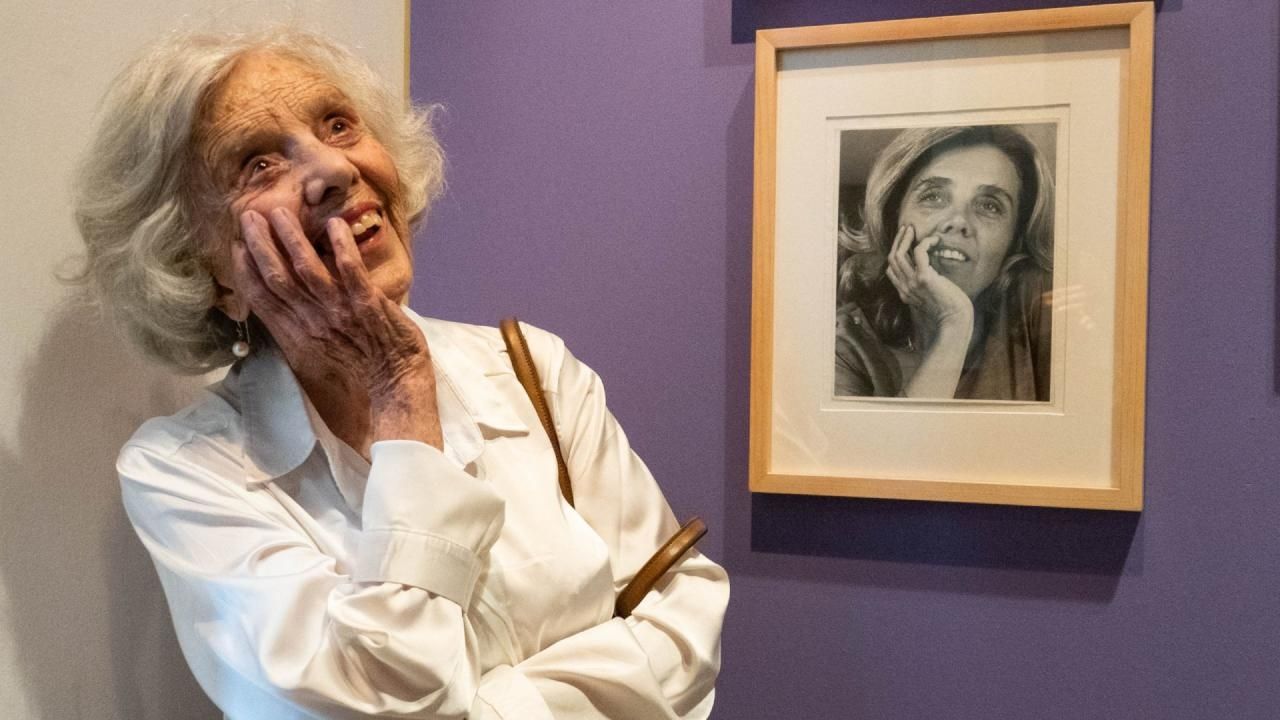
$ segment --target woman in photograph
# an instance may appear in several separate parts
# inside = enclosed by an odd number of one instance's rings
[[[171,36],[134,63],[113,83],[79,176],[76,218],[88,252],[84,277],[143,352],[181,373],[231,367],[200,401],[172,416],[149,420],[131,437],[118,458],[124,505],[161,578],[183,652],[201,686],[229,718],[519,718],[523,720],[705,718],[711,709],[728,584],[724,570],[695,550],[678,563],[627,617],[614,617],[615,597],[678,525],[662,493],[605,405],[600,379],[548,332],[524,328],[572,478],[573,506],[562,495],[549,439],[516,376],[497,330],[422,318],[404,306],[414,271],[411,240],[442,185],[443,159],[425,109],[405,105],[354,54],[318,36],[276,30],[251,35]]]
[[[869,176],[860,220],[840,218],[835,372],[835,395],[853,396],[1040,401],[1049,400],[1054,187],[1051,171],[1035,144],[1017,127],[996,125],[905,129],[879,153]]]

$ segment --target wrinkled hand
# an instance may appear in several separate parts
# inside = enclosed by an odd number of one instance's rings
[[[941,236],[926,236],[917,243],[915,228],[909,224],[899,228],[889,253],[886,273],[904,303],[920,310],[937,330],[945,325],[972,326],[974,309],[972,302],[960,287],[936,271],[930,264],[928,251],[941,242]]]
[[[330,219],[325,227],[332,248],[336,273],[331,273],[320,259],[294,214],[278,207],[266,218],[255,210],[243,213],[240,220],[244,243],[233,243],[233,261],[238,284],[253,312],[266,326],[293,368],[318,369],[367,392],[376,436],[380,421],[393,420],[398,430],[418,428],[407,435],[421,435],[425,430],[429,442],[439,434],[431,356],[423,334],[398,306],[371,282],[348,224],[340,218]]]

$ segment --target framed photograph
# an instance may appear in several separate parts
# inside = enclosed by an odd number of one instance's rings
[[[1126,510],[1142,508],[1147,262],[1154,7],[1147,2],[759,31],[757,35],[750,477],[751,491]]]

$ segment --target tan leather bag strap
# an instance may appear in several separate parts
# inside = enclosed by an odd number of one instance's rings
[[[572,506],[574,502],[570,479],[559,441],[531,354],[516,317],[507,317],[500,322],[500,330],[519,382],[530,399],[553,448],[556,459],[560,489],[567,502]],[[694,517],[653,554],[616,598],[615,617],[627,618],[656,584],[708,531],[700,517]]]
[[[557,464],[559,486],[563,496],[570,506],[574,506],[574,498],[570,479],[559,441],[546,400],[542,390],[537,370],[534,364],[525,338],[515,317],[507,317],[500,322],[500,330],[518,380],[530,399],[552,446]]]
[[[696,515],[684,525],[660,548],[651,557],[640,569],[631,581],[617,596],[615,604],[615,617],[626,618],[656,584],[707,532],[706,524]]]

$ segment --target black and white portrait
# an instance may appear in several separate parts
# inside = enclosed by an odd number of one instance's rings
[[[1056,123],[1043,123],[844,130],[840,134],[834,396],[1048,402],[1050,398],[1054,237]]]

